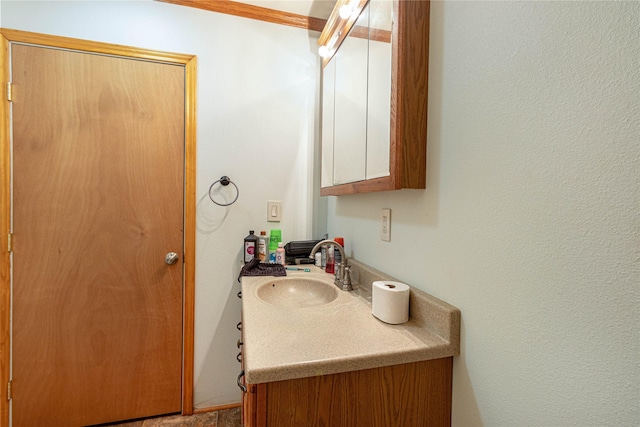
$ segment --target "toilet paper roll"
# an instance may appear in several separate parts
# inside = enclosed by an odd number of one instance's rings
[[[391,324],[398,324],[407,322],[409,318],[409,303],[410,287],[404,283],[391,281],[375,281],[372,285],[372,314],[383,322]]]

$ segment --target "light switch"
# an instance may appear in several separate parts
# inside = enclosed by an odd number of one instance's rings
[[[268,201],[267,206],[267,221],[270,222],[280,222],[281,218],[281,202],[279,201]]]

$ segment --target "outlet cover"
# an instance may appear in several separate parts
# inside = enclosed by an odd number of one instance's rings
[[[390,242],[391,215],[391,209],[382,209],[380,212],[380,240]]]

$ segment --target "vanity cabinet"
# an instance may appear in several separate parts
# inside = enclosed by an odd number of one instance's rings
[[[248,385],[247,402],[245,406],[245,427],[330,426],[357,427],[362,426],[396,427],[445,426],[451,425],[452,357],[342,373]]]
[[[354,13],[348,18],[340,18],[339,11],[342,6],[354,7],[354,0],[338,0],[318,43],[326,47],[331,54],[323,60],[322,118],[321,195],[338,195],[411,188],[424,189],[426,184],[427,85],[428,81],[429,0],[360,0]]]

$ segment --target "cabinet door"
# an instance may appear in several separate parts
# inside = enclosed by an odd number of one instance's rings
[[[335,75],[337,58],[334,57],[323,69],[322,92],[322,134],[321,157],[321,187],[329,187],[333,185],[333,174],[334,164],[333,160],[334,150],[334,140],[335,88]]]
[[[334,185],[364,180],[366,175],[367,123],[367,91],[368,39],[360,37],[361,27],[368,28],[368,8],[361,14],[348,37],[344,41],[336,55],[335,100],[334,131]]]
[[[343,426],[415,427],[434,426],[445,427],[451,425],[452,379],[453,357],[439,359],[312,377],[300,378],[261,384],[256,396],[259,400],[256,407],[258,415],[255,427]]]
[[[390,172],[391,102],[392,61],[391,28],[393,3],[387,0],[369,0],[369,13],[368,80],[367,126],[366,165],[366,179],[370,179],[388,176]]]
[[[358,7],[368,3],[354,25],[353,16],[345,18],[339,16],[340,7],[335,8],[318,41],[325,47],[339,49],[335,55],[335,103],[331,149],[333,156],[333,179],[323,178],[320,195],[324,196],[395,190],[404,188],[421,189],[426,188],[426,156],[429,32],[429,0],[359,0]],[[364,106],[354,100],[365,100]]]

